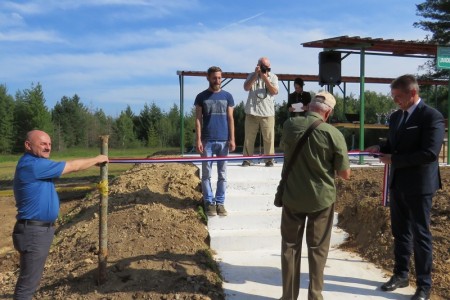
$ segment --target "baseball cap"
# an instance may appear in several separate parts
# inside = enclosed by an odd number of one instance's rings
[[[336,101],[334,97],[331,93],[324,91],[317,93],[313,99],[311,101],[323,103],[333,109],[336,103]]]

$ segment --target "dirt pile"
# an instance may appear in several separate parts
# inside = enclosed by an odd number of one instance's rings
[[[98,194],[95,193],[84,200],[64,205],[67,212],[61,221],[46,266],[40,288],[36,295],[37,299],[224,299],[216,263],[212,260],[208,244],[208,234],[204,219],[198,209],[201,199],[198,170],[195,166],[186,164],[156,165],[139,165],[125,173],[110,184],[108,231],[108,255],[107,282],[99,287],[96,283],[97,274],[98,232]],[[17,254],[13,253],[3,257],[0,293],[11,297],[17,274]]]
[[[98,242],[98,193],[94,192],[83,199],[63,202],[61,207],[62,215],[40,287],[36,295],[37,299],[224,299],[220,275],[211,255],[205,218],[199,209],[201,202],[199,169],[191,164],[145,164],[136,166],[110,183],[108,234],[108,281],[100,286],[96,285]],[[392,237],[390,231],[389,209],[380,206],[382,168],[352,169],[352,181],[338,180],[338,197],[336,209],[340,214],[340,226],[350,233],[350,238],[342,247],[354,251],[387,270],[392,270]],[[433,275],[435,299],[450,299],[450,168],[441,168],[444,188],[437,193],[433,203],[431,228],[434,236],[434,266]],[[18,272],[18,256],[12,248],[10,237],[15,214],[13,198],[2,197],[0,201],[5,225],[0,233],[0,294],[2,299],[11,299]]]
[[[380,205],[383,172],[383,168],[361,168],[352,170],[352,180],[345,182],[341,180],[337,181],[338,189],[337,210],[340,214],[338,225],[350,234],[350,239],[341,247],[348,250],[357,252],[363,257],[390,271],[393,269],[393,240],[390,228],[390,218],[389,209]],[[441,172],[443,188],[439,190],[433,199],[431,222],[431,229],[433,236],[433,293],[437,296],[433,299],[450,299],[450,195],[450,168],[442,167]],[[412,261],[411,272],[411,282],[415,283],[414,272],[414,265]]]

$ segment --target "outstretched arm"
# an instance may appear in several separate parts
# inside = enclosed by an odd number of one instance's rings
[[[80,171],[84,170],[96,165],[99,166],[100,164],[107,163],[109,158],[105,155],[98,155],[98,156],[91,158],[86,158],[67,161],[65,165],[64,169],[62,173],[63,175],[68,173]]]

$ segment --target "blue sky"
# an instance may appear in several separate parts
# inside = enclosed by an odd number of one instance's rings
[[[260,56],[269,56],[274,73],[318,75],[318,54],[322,49],[302,47],[301,43],[344,35],[388,39],[421,40],[429,33],[413,27],[413,23],[419,20],[415,5],[425,0],[334,0],[260,1],[230,0],[226,1],[186,0],[48,0],[15,1],[1,0],[0,8],[0,84],[5,84],[10,94],[26,89],[39,82],[43,88],[47,105],[50,109],[63,97],[78,94],[85,105],[93,109],[100,108],[115,118],[128,105],[138,114],[145,104],[155,104],[166,112],[175,104],[179,105],[179,81],[176,70],[205,71],[210,65],[217,65],[227,72],[251,72]],[[426,60],[371,56],[366,59],[366,76],[379,77],[395,77],[404,73],[420,73],[418,67]],[[185,108],[191,109],[196,94],[207,88],[207,79],[199,77],[185,77]],[[351,54],[342,64],[342,76],[359,76],[359,57]],[[224,88],[232,93],[236,102],[245,101],[247,95],[242,86],[243,80],[234,80]],[[386,85],[367,85],[366,89],[384,93],[390,92]],[[280,93],[276,99],[280,103],[288,97],[280,81]],[[316,91],[322,89],[317,83],[306,83],[305,90]],[[359,85],[348,85],[349,91],[358,94]]]

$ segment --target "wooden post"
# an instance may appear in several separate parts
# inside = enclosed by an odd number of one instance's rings
[[[103,164],[100,169],[101,180],[99,184],[100,197],[99,216],[99,241],[98,264],[98,284],[100,285],[106,282],[107,278],[107,266],[108,250],[107,246],[108,242],[108,222],[107,224],[108,216],[108,164]],[[105,135],[100,137],[101,141],[101,154],[108,155],[108,142],[109,136]]]

